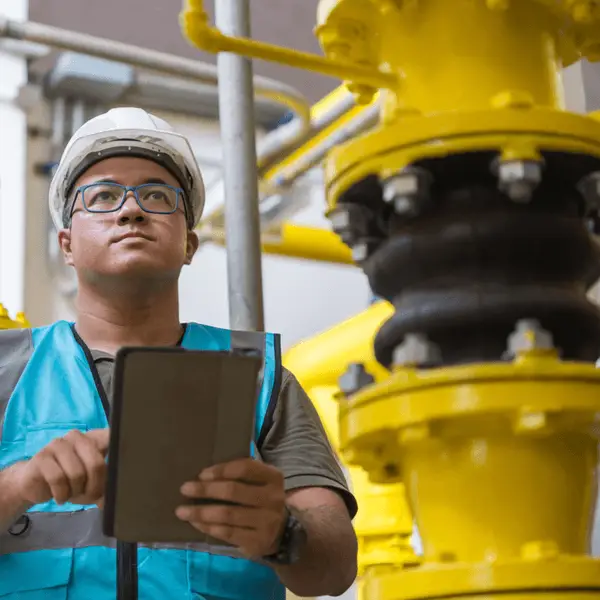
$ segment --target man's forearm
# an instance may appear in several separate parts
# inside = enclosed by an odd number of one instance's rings
[[[307,533],[307,542],[301,553],[300,560],[293,565],[276,567],[278,575],[286,587],[298,596],[320,596],[325,595],[338,596],[344,593],[352,584],[356,577],[357,567],[357,542],[355,534],[347,515],[332,506],[314,507],[303,510],[290,506],[290,511],[303,525]]]
[[[10,527],[30,506],[20,498],[17,492],[16,477],[18,470],[23,463],[16,463],[0,472],[0,531],[3,531]]]

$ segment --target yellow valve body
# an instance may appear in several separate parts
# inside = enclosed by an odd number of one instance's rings
[[[563,363],[553,357],[524,356],[512,364],[473,365],[426,371],[399,369],[385,382],[368,387],[345,404],[341,412],[340,441],[343,457],[352,464],[360,465],[380,484],[402,481],[419,526],[424,553],[422,566],[377,575],[363,583],[365,597],[390,600],[481,594],[485,596],[512,591],[523,597],[525,590],[587,589],[600,593],[600,562],[587,557],[596,499],[598,450],[596,416],[600,410],[600,372],[591,365]]]
[[[360,585],[361,597],[370,600],[409,600],[474,596],[489,598],[510,593],[512,600],[529,599],[543,591],[545,599],[600,596],[600,563],[589,556],[597,487],[598,434],[595,422],[600,405],[600,374],[592,365],[560,362],[557,358],[531,355],[506,364],[476,364],[423,371],[406,368],[354,395],[341,409],[340,446],[346,463],[362,467],[376,484],[403,484],[424,545],[421,565],[364,572]],[[370,40],[371,62],[401,76],[398,89],[385,92],[380,127],[334,149],[325,162],[327,197],[332,210],[352,186],[373,175],[383,181],[416,162],[489,151],[503,161],[538,161],[548,151],[600,158],[600,120],[565,112],[560,69],[585,54],[594,59],[600,39],[599,6],[584,14],[581,2],[451,0],[334,1],[322,2],[320,29],[329,37],[320,39],[325,50],[349,39],[351,25],[360,22]],[[362,36],[356,43],[363,51],[368,44]]]

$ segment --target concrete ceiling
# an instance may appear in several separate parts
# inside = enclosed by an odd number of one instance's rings
[[[214,56],[197,51],[183,38],[178,25],[178,16],[181,6],[181,0],[105,0],[98,2],[75,0],[30,0],[29,16],[30,20],[67,29],[150,48],[212,63],[216,62]],[[252,35],[256,39],[309,52],[321,53],[313,31],[318,0],[251,0],[252,20]],[[255,73],[273,78],[292,85],[313,102],[317,100],[337,85],[337,81],[317,75],[273,64],[255,61]],[[214,20],[214,0],[206,0],[205,5]]]

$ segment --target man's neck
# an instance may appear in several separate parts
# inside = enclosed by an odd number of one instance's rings
[[[77,299],[77,317],[75,326],[78,333],[89,348],[115,354],[122,346],[166,346],[175,345],[182,335],[182,327],[179,320],[178,290],[176,285],[151,293],[146,289],[143,294],[120,294],[101,295],[98,291],[80,287]]]

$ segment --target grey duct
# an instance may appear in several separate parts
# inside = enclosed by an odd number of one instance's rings
[[[50,46],[56,48],[81,53],[131,65],[174,76],[182,77],[213,86],[218,84],[218,76],[216,67],[201,62],[156,51],[58,28],[33,22],[19,22],[0,17],[0,37],[22,40]],[[299,141],[302,136],[310,132],[310,108],[305,98],[291,87],[263,77],[254,77],[254,91],[260,96],[272,99],[286,106],[296,114],[296,118],[300,124],[294,128],[285,127],[286,135],[279,131],[274,142],[269,142],[266,155],[270,161],[272,155],[285,150]],[[263,156],[259,149],[259,162]]]

